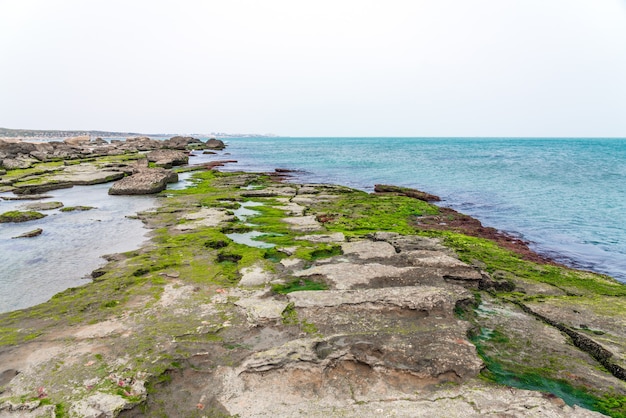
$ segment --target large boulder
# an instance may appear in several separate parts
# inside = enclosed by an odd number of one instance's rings
[[[109,195],[133,195],[152,194],[157,193],[165,189],[168,183],[172,183],[178,181],[178,175],[168,170],[162,169],[145,169],[137,172],[114,183],[109,190]]]
[[[118,145],[125,149],[132,150],[134,149],[140,151],[148,151],[160,148],[161,146],[161,141],[155,140],[144,136],[139,137],[135,137],[127,138],[125,143],[119,143]],[[114,144],[113,140],[111,143]]]
[[[154,162],[157,166],[167,168],[174,166],[187,164],[189,157],[187,153],[182,151],[162,149],[160,150],[155,150],[147,153],[147,160],[150,162]]]
[[[223,141],[213,138],[212,138],[205,143],[206,148],[212,149],[216,149],[220,150],[225,148],[225,145]]]
[[[185,150],[189,148],[204,148],[204,143],[198,139],[191,137],[176,136],[162,142],[163,147],[165,148],[181,150]]]
[[[20,155],[27,155],[36,149],[35,144],[32,143],[13,140],[0,140],[0,156],[2,159],[7,158],[14,158]]]

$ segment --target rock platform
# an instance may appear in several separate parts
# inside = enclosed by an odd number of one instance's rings
[[[550,320],[583,334],[582,325],[602,333],[588,338],[605,348],[619,367],[626,344],[623,314],[604,311],[580,294],[581,310],[574,314],[565,288],[489,272],[479,263],[466,263],[439,238],[382,230],[357,233],[347,227],[341,232],[330,220],[365,217],[343,207],[365,197],[341,186],[274,183],[257,174],[206,174],[203,178],[211,183],[211,191],[168,198],[156,211],[141,216],[158,231],[153,241],[140,251],[112,257],[93,284],[67,292],[52,301],[17,315],[0,315],[15,342],[0,346],[0,417],[55,416],[60,407],[70,417],[214,416],[265,417],[594,417],[603,415],[545,392],[497,384],[483,376],[498,348],[503,365],[519,357],[520,364],[563,357],[562,374],[571,373],[580,384],[620,394],[626,393],[623,379],[605,371],[593,356],[569,342],[571,337]],[[224,233],[244,228],[261,230],[270,249],[233,243]],[[246,201],[256,201],[258,213],[241,222],[232,211]],[[511,287],[527,296],[554,295],[549,299],[512,300]],[[498,332],[508,335],[508,342],[493,338]],[[509,284],[505,293],[500,293],[503,281]],[[315,283],[318,290],[305,289]]]

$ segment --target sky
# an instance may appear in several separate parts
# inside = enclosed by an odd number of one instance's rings
[[[0,0],[0,127],[22,129],[97,130],[150,133],[270,133],[282,136],[393,136],[626,137],[626,0],[218,0]]]

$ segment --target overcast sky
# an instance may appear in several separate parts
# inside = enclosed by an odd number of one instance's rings
[[[174,1],[136,0],[0,0],[0,127],[39,129],[87,129],[157,133],[271,133],[287,136],[593,136],[626,137],[626,0],[312,0],[178,0]]]

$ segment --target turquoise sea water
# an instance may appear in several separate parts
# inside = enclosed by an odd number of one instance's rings
[[[442,204],[476,217],[485,224],[508,232],[531,242],[532,248],[555,259],[576,267],[608,274],[622,281],[626,281],[626,139],[524,138],[230,138],[226,141],[228,158],[238,160],[238,164],[227,165],[224,170],[272,171],[276,168],[304,170],[297,181],[338,183],[372,192],[374,183],[383,183],[412,187],[438,195],[443,199]]]

